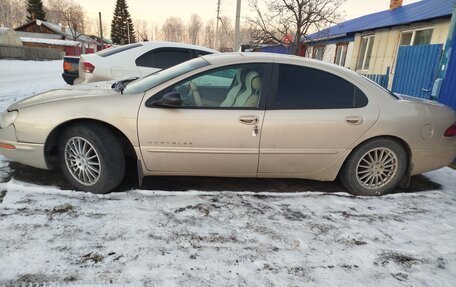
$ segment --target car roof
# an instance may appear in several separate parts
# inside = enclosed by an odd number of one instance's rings
[[[213,53],[220,53],[220,52],[213,49],[208,48],[200,46],[189,44],[178,43],[174,42],[160,41],[148,41],[144,42],[137,42],[143,45],[145,47],[149,49],[165,47],[182,48],[194,49],[208,52]]]
[[[299,56],[272,53],[256,52],[232,52],[230,53],[222,53],[207,55],[201,57],[213,65],[220,65],[232,63],[242,63],[257,62],[291,64],[300,65],[327,70],[334,71],[353,77],[362,78],[359,74],[347,68],[334,64],[314,59],[307,58]]]

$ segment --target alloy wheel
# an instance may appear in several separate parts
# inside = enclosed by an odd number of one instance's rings
[[[387,148],[375,148],[365,153],[357,163],[356,171],[356,175],[358,183],[364,187],[370,189],[377,189],[382,187],[389,183],[395,175],[397,171],[398,165],[398,160],[396,154],[391,150]]]
[[[101,171],[101,165],[99,156],[97,152],[93,146],[88,141],[83,138],[79,137],[72,137],[66,143],[64,152],[65,156],[65,162],[68,169],[73,177],[80,183],[87,186],[93,185],[97,182],[100,177]]]

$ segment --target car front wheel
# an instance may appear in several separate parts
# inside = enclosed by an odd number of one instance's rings
[[[66,178],[72,186],[79,190],[95,193],[106,193],[111,191],[118,186],[124,177],[125,167],[125,161],[122,148],[118,140],[111,131],[100,125],[88,123],[71,126],[63,131],[60,137],[59,144],[59,158],[61,168]]]
[[[343,185],[354,195],[383,195],[392,192],[399,184],[403,178],[406,172],[408,162],[405,149],[401,144],[393,140],[387,139],[375,139],[365,143],[354,150],[347,160],[343,167],[340,175],[340,179]]]

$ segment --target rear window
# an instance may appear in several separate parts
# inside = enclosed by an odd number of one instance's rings
[[[142,44],[140,43],[133,43],[135,44],[131,44],[113,48],[106,49],[96,53],[98,55],[102,57],[106,57],[125,51],[142,46]]]

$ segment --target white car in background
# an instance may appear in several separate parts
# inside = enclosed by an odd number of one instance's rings
[[[168,42],[150,41],[152,42],[140,42],[103,50],[94,54],[84,54],[80,56],[77,71],[72,71],[79,77],[74,79],[74,84],[78,84],[111,80],[121,80],[131,78],[143,77],[160,70],[168,68],[189,60],[200,56],[219,52],[215,50],[203,47],[187,44]],[[65,68],[65,59],[64,61],[64,70]]]

